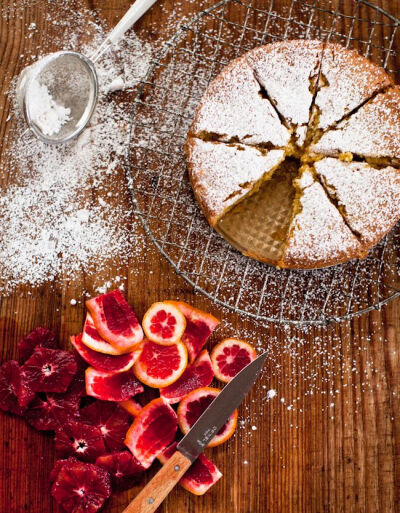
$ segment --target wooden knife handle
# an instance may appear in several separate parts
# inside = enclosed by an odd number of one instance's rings
[[[153,513],[175,486],[191,465],[191,461],[177,450],[152,479],[131,502],[124,510],[123,513]]]

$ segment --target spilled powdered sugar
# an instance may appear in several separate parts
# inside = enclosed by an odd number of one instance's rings
[[[53,279],[62,273],[71,278],[76,271],[94,269],[98,270],[107,260],[115,258],[126,259],[131,252],[140,250],[141,242],[133,223],[130,204],[126,199],[126,187],[122,170],[127,147],[129,106],[109,92],[119,89],[131,90],[145,74],[148,68],[151,56],[151,46],[140,41],[131,30],[123,43],[107,53],[97,66],[100,88],[99,102],[89,127],[74,142],[61,146],[45,145],[28,132],[16,107],[12,114],[15,126],[7,157],[7,169],[12,169],[11,184],[3,190],[0,199],[0,217],[2,221],[2,229],[0,235],[0,274],[2,279],[1,292],[13,289],[21,284],[37,285]],[[92,22],[91,29],[95,39],[89,45],[76,49],[88,54],[104,37],[104,32],[100,26]],[[69,24],[74,25],[77,15],[70,14]],[[15,79],[9,93],[13,99],[15,92]],[[0,173],[5,174],[7,170],[4,163]],[[60,40],[60,48],[67,41]]]

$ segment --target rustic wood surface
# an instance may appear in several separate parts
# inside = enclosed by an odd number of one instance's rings
[[[226,444],[212,451],[212,458],[225,475],[210,493],[199,499],[176,487],[161,508],[162,512],[247,513],[337,513],[341,512],[396,513],[400,508],[400,302],[395,300],[379,311],[324,329],[316,328],[301,332],[291,327],[264,325],[217,308],[176,275],[161,255],[148,243],[144,249],[147,258],[132,259],[125,268],[124,277],[128,297],[140,317],[152,302],[166,298],[180,298],[217,315],[225,322],[217,336],[240,335],[243,330],[254,333],[254,339],[268,341],[269,337],[285,338],[298,337],[304,341],[300,357],[293,361],[289,353],[284,353],[268,367],[262,382],[268,389],[275,388],[288,404],[296,400],[296,408],[290,411],[278,398],[265,403],[263,418],[259,417],[261,399],[255,390],[246,401],[247,412],[257,414],[257,430],[249,435],[244,429]],[[48,476],[55,459],[52,437],[33,430],[20,419],[0,414],[0,513],[47,513],[60,511],[50,497]],[[55,330],[63,344],[67,346],[69,335],[80,331],[84,317],[83,290],[94,291],[94,280],[83,273],[75,281],[61,280],[32,290],[25,288],[0,300],[0,360],[15,358],[18,339],[39,324]],[[19,6],[23,13],[22,17],[0,17],[0,146],[2,163],[7,161],[9,99],[5,94],[12,78],[21,70],[20,54],[33,54],[40,39],[27,39],[27,28],[33,20],[41,31],[55,30],[46,22],[44,1],[1,0],[0,8],[5,12]],[[178,15],[192,14],[204,5],[212,5],[214,1],[178,4],[172,0],[162,0],[137,24],[137,32],[144,39],[155,41],[166,37],[171,26],[166,23],[173,11]],[[111,27],[129,7],[130,0],[87,0],[86,5]],[[119,513],[157,470],[156,466],[137,487],[123,494],[113,496],[104,509],[105,513]],[[318,390],[315,394],[304,394],[307,386],[301,369],[312,364]],[[372,0],[399,17],[400,3],[396,0]],[[325,357],[310,357],[316,336],[325,349]],[[327,380],[326,354],[332,355],[333,367]],[[113,275],[112,267],[96,280],[105,280]],[[282,370],[279,382],[273,369],[279,365]],[[71,297],[78,300],[76,307],[70,304]],[[8,184],[4,176],[0,188]],[[290,373],[291,379],[285,382],[284,376]],[[343,369],[355,369],[344,374]]]

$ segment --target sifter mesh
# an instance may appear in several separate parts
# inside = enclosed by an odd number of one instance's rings
[[[283,0],[275,7],[274,0],[255,1],[221,0],[180,27],[173,37],[164,44],[141,84],[132,108],[128,174],[130,188],[135,208],[147,234],[178,274],[182,275],[194,288],[222,306],[262,321],[302,324],[326,324],[332,321],[344,319],[378,308],[400,294],[400,224],[364,259],[321,270],[309,271],[279,270],[243,256],[209,227],[194,198],[188,178],[183,148],[194,111],[209,83],[230,60],[259,45],[290,38],[316,38],[336,42],[357,50],[390,72],[397,82],[400,74],[399,37],[400,21],[382,9],[364,0],[345,1],[337,0]]]

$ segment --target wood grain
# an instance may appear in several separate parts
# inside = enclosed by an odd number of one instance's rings
[[[222,320],[222,326],[210,342],[210,346],[225,336],[248,336],[249,341],[259,342],[265,347],[287,347],[288,340],[294,340],[293,351],[276,351],[258,387],[252,391],[239,413],[246,423],[227,444],[206,452],[225,476],[202,498],[192,496],[177,486],[160,508],[165,513],[187,512],[208,513],[302,513],[397,513],[400,509],[400,305],[397,299],[382,309],[347,322],[321,328],[298,329],[258,323],[217,307],[191,289],[148,242],[144,248],[142,258],[133,258],[118,274],[123,276],[128,298],[140,318],[152,302],[168,298],[184,300],[213,313]],[[33,289],[23,287],[14,294],[0,300],[0,360],[15,358],[17,340],[36,326],[43,325],[55,330],[64,346],[68,345],[69,335],[80,331],[84,317],[83,289],[93,293],[96,285],[113,276],[116,270],[112,265],[95,279],[83,273],[72,281],[65,279]],[[52,513],[61,511],[50,497],[48,476],[55,459],[52,436],[36,432],[19,419],[2,414],[0,418],[0,513]],[[7,92],[11,80],[27,62],[20,55],[36,55],[43,39],[41,35],[56,30],[47,18],[45,1],[2,0],[0,7],[4,15],[0,19],[0,121],[1,165],[7,170],[7,152],[12,135],[12,123],[6,122],[11,106]],[[162,0],[138,23],[136,30],[141,37],[153,42],[165,39],[171,32],[170,16],[190,15],[214,1],[178,2]],[[130,0],[86,0],[85,5],[111,26],[116,22],[130,5]],[[104,513],[120,513],[159,468],[155,466],[131,491],[111,497],[104,509]],[[375,0],[378,4],[400,18],[400,3],[396,0]],[[13,169],[1,174],[0,187],[4,188],[12,181]],[[278,390],[278,397],[266,402],[262,387]],[[39,29],[34,38],[28,38],[27,26],[34,21]],[[362,37],[364,28],[360,23],[357,35]],[[70,304],[71,297],[79,301],[75,307]],[[71,9],[83,3],[71,1]],[[343,1],[335,0],[332,4],[343,5]],[[259,0],[256,4],[262,7],[266,2]],[[322,12],[319,23],[325,22]]]

